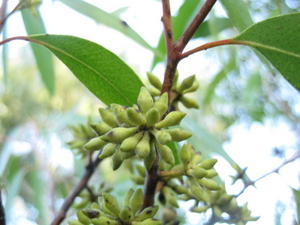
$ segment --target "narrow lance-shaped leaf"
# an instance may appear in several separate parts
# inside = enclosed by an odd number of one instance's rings
[[[74,74],[87,88],[103,102],[106,104],[115,103],[125,105],[131,105],[135,103],[142,83],[136,73],[116,55],[103,47],[93,42],[83,39],[71,36],[59,35],[36,35],[28,37],[29,41],[45,46],[57,56]]]
[[[233,42],[253,47],[265,56],[281,73],[294,87],[300,90],[300,42],[300,13],[286,15],[275,17],[255,24],[233,39]]]
[[[203,98],[203,102],[204,106],[208,106],[211,101],[214,95],[215,91],[216,88],[219,84],[228,74],[229,73],[236,68],[236,55],[234,51],[233,52],[232,50],[231,55],[229,62],[225,64],[223,68],[215,75],[213,79],[208,86],[206,90]]]
[[[299,224],[300,222],[300,190],[293,189],[294,197],[296,205],[297,211],[297,218]]]
[[[60,0],[61,2],[80,13],[96,21],[97,22],[116,30],[120,32],[137,43],[146,48],[152,51],[156,54],[158,54],[155,49],[151,46],[135,31],[130,27],[129,27],[127,23],[118,17],[116,13],[108,13],[97,7],[81,0]]]
[[[37,66],[41,75],[42,80],[43,82],[50,94],[54,94],[55,88],[55,82],[54,71],[53,58],[50,52],[46,49],[40,46],[35,45],[31,45]],[[27,32],[29,35],[36,34],[42,34],[46,33],[45,27],[41,16],[38,10],[37,9],[34,13],[29,9],[24,9],[20,12],[22,12],[23,21]]]
[[[4,78],[4,82],[7,86],[8,80],[8,47],[7,45],[3,45],[2,48],[2,62],[3,70],[2,68]],[[7,37],[7,35],[6,26],[3,27],[3,31],[2,35],[4,41]]]
[[[183,32],[194,15],[198,10],[202,1],[196,0],[187,0],[189,1],[184,1],[184,2],[178,11],[177,15],[173,17],[172,24],[173,22],[173,36],[175,40],[179,38],[179,37]],[[164,58],[166,55],[166,49],[165,44],[164,33],[162,33],[160,37],[159,42],[156,48],[161,54],[161,56],[159,56],[155,55],[152,64],[152,69],[158,63],[164,60]]]
[[[233,26],[228,18],[218,17],[214,17],[216,18],[212,18],[214,25],[216,26],[215,29],[219,31],[217,32],[220,32],[228,28],[230,28]],[[204,21],[199,28],[195,33],[193,37],[194,38],[206,37],[210,35],[211,34],[209,20],[208,21]]]

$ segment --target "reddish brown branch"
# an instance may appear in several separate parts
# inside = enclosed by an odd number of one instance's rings
[[[290,163],[300,158],[300,153],[297,154],[291,158],[287,160],[286,160],[280,165],[276,168],[263,175],[256,179],[245,184],[244,188],[236,195],[235,196],[237,197],[241,195],[249,186],[253,185],[257,182],[274,173],[278,173],[281,168]]]
[[[207,43],[193,49],[185,52],[180,55],[181,60],[182,59],[187,57],[195,53],[199,52],[203,50],[207,50],[207,49],[219,46],[227,45],[231,45],[244,44],[240,41],[239,41],[232,39],[227,39],[225,40],[221,40]]]
[[[201,24],[207,16],[216,2],[216,0],[207,0],[204,4],[203,6],[193,20],[181,37],[177,43],[176,46],[176,48],[179,52],[183,52],[182,51],[185,47],[196,31]]]
[[[69,196],[65,199],[63,204],[61,207],[61,208],[56,216],[52,222],[51,225],[58,225],[64,220],[69,209],[73,203],[75,199],[80,193],[84,188],[86,188],[89,181],[94,172],[101,161],[101,159],[99,159],[98,154],[96,158],[94,161],[90,161],[86,167],[85,171],[82,177],[77,185],[73,190]]]
[[[143,205],[141,209],[142,210],[150,206],[153,206],[155,197],[156,189],[159,179],[159,161],[158,154],[156,154],[156,159],[151,167],[148,171],[146,181],[145,180],[145,185],[144,196]]]
[[[171,14],[169,0],[164,0],[162,1],[163,7],[163,14],[162,21],[164,26],[165,40],[166,40],[167,52],[168,58],[169,56],[173,50],[173,34],[172,27]]]
[[[1,191],[1,187],[0,189],[0,223],[1,225],[5,225],[6,224],[5,215],[5,211],[3,205]]]

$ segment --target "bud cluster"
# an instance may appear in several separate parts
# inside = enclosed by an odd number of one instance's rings
[[[190,76],[185,79],[179,84],[178,83],[178,73],[176,73],[175,76],[173,84],[171,89],[173,106],[177,109],[178,109],[178,102],[182,103],[185,107],[190,108],[199,108],[198,103],[193,99],[187,96],[187,94],[194,92],[198,89],[199,85],[198,81],[197,80],[194,75]],[[156,76],[149,72],[147,74],[148,80],[151,85],[152,86],[148,88],[152,94],[152,95],[156,96],[160,95],[160,91],[162,87],[162,83],[161,82]]]
[[[141,209],[143,202],[143,193],[141,188],[136,190],[130,189],[125,196],[124,203],[123,207],[120,207],[119,203],[115,197],[107,192],[103,192],[97,203],[92,203],[88,209],[81,210],[77,212],[77,220],[70,221],[69,225],[129,225],[161,225],[161,222],[153,218],[158,210],[158,206],[154,206],[148,207],[142,210]]]
[[[173,165],[175,161],[171,149],[166,145],[173,141],[178,142],[188,138],[193,134],[180,128],[168,128],[171,126],[177,126],[186,114],[184,112],[176,111],[168,112],[168,96],[166,92],[155,100],[148,90],[142,86],[137,100],[137,104],[132,107],[125,107],[114,103],[107,108],[100,108],[99,111],[103,122],[91,125],[99,136],[93,138],[87,142],[84,146],[88,151],[103,150],[99,157],[102,159],[112,156],[113,168],[115,170],[119,168],[124,160],[136,156],[144,160],[146,167],[150,166],[156,157],[157,151],[160,155],[160,158],[169,164]]]
[[[251,221],[255,221],[259,218],[251,216],[251,213],[246,204],[242,207],[238,206],[237,202],[235,197],[227,194],[225,189],[223,186],[219,191],[215,192],[213,192],[210,196],[210,200],[208,204],[207,203],[202,205],[203,206],[196,206],[192,208],[192,211],[195,212],[202,213],[208,210],[208,209],[212,209],[213,213],[216,217],[221,218],[222,214],[225,213],[229,215],[229,220],[233,223],[239,225],[244,225],[248,222]]]

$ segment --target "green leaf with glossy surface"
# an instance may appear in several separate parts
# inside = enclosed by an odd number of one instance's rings
[[[172,21],[173,25],[173,34],[174,40],[177,40],[189,23],[195,14],[198,10],[200,6],[202,1],[196,0],[187,0],[189,1],[184,1],[184,2],[178,11],[177,15],[173,17]],[[166,50],[164,33],[162,33],[159,40],[158,44],[156,48],[157,51],[160,52],[161,56],[155,56],[152,63],[152,69],[158,63],[164,60],[164,59],[166,55]]]
[[[93,42],[83,39],[71,36],[59,35],[37,35],[29,37],[29,40],[33,42],[46,47],[56,55],[74,74],[85,86],[105,104],[116,103],[124,105],[131,105],[135,103],[142,83],[134,71],[117,56],[103,47]]]
[[[224,8],[233,25],[240,31],[241,31],[253,24],[253,21],[249,12],[248,8],[249,8],[247,4],[246,4],[244,0],[222,0],[220,1]]]
[[[252,26],[233,39],[239,43],[253,47],[263,54],[293,86],[300,90],[300,18],[300,13],[294,13],[296,14],[291,14],[272,18],[258,23]]]
[[[46,49],[40,46],[35,45],[31,44],[31,46],[35,60],[41,76],[41,78],[44,84],[51,95],[54,94],[55,90],[55,83],[54,70],[53,59],[51,53]],[[27,34],[31,35],[34,34],[45,34],[46,30],[41,16],[38,10],[36,10],[33,15],[33,12],[29,9],[24,9],[20,12],[22,12],[23,21],[27,32]]]
[[[80,13],[94,20],[98,23],[100,23],[113,29],[118,31],[134,41],[144,47],[150,50],[155,52],[155,49],[151,46],[136,32],[124,21],[117,16],[116,13],[108,13],[97,7],[86,2],[79,0],[60,0],[61,2]]]

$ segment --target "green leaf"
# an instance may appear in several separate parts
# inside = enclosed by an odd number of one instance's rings
[[[184,1],[184,2],[178,11],[177,15],[175,17],[174,16],[172,21],[173,25],[173,34],[174,40],[177,40],[179,37],[183,32],[195,14],[198,10],[202,1],[200,0],[187,0],[189,1]],[[164,59],[166,55],[166,50],[164,34],[162,31],[156,50],[162,55],[160,57],[156,55],[155,56],[152,63],[152,69],[158,63],[164,60]]]
[[[296,13],[287,15],[275,17],[255,24],[249,28],[233,39],[235,41],[241,44],[247,45],[255,48],[267,58],[296,89],[300,90],[300,44],[300,13]]]
[[[40,46],[35,45],[31,45],[31,46],[35,60],[41,76],[41,78],[45,86],[51,95],[53,95],[55,91],[55,81],[54,70],[53,59],[51,53],[46,49]],[[22,12],[23,21],[27,32],[29,35],[36,34],[42,34],[46,33],[45,27],[41,16],[38,10],[36,10],[33,15],[33,12],[29,9],[24,9],[20,12]]]
[[[136,32],[131,28],[128,25],[128,24],[117,16],[116,13],[108,13],[99,8],[95,7],[95,6],[83,1],[79,0],[60,0],[61,2],[80,13],[94,20],[98,23],[100,23],[118,31],[134,41],[144,47],[154,52],[155,54],[155,49],[151,46]]]
[[[189,139],[192,144],[197,148],[195,149],[199,151],[206,157],[210,156],[213,154],[217,154],[221,156],[231,164],[231,165],[236,164],[234,160],[226,153],[222,146],[221,142],[204,128],[190,118],[185,118],[182,123],[182,126],[193,133],[193,136]]]
[[[246,4],[244,0],[221,0],[221,2],[225,10],[233,25],[240,31],[241,31],[253,24],[253,21],[250,15],[248,8],[249,8],[247,4]]]
[[[212,18],[212,20],[215,26],[217,27],[213,28],[219,32],[220,32],[228,28],[232,27],[232,25],[229,19],[228,18],[216,17],[214,18]],[[193,38],[207,37],[207,36],[211,35],[211,30],[209,22],[211,21],[204,21],[201,25],[197,30],[194,35]]]
[[[210,83],[207,88],[204,96],[203,101],[204,106],[210,105],[209,104],[214,95],[215,90],[218,85],[228,74],[229,73],[236,68],[235,51],[232,55],[231,53],[231,57],[228,63],[215,75],[213,79]]]
[[[3,72],[4,82],[6,86],[8,83],[8,46],[6,45],[2,45],[2,62],[3,70],[2,70]],[[7,28],[5,25],[3,28],[2,35],[4,41],[7,37]]]
[[[297,210],[297,218],[299,224],[300,222],[300,190],[293,189],[294,196],[296,204]]]
[[[143,85],[139,78],[134,71],[117,56],[103,47],[93,42],[83,39],[71,36],[59,35],[35,35],[28,37],[30,41],[44,46],[54,53],[74,74],[87,88],[103,102],[106,104],[115,103],[129,106],[135,103],[141,86]]]

